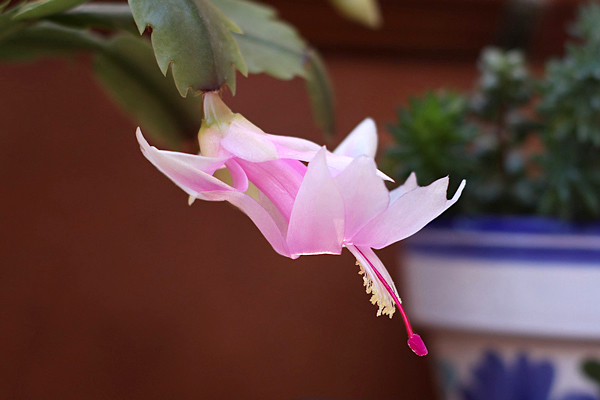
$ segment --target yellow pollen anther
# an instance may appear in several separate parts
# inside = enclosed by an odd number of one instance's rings
[[[391,318],[395,312],[395,306],[393,300],[385,291],[386,290],[375,283],[369,273],[367,273],[361,263],[357,260],[356,265],[360,267],[359,274],[363,276],[363,283],[366,289],[366,293],[372,295],[370,300],[373,305],[377,305],[379,308],[376,316],[387,315]]]

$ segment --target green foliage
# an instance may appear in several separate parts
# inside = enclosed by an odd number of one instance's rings
[[[545,76],[541,84],[539,112],[544,124],[542,138],[544,145],[548,150],[541,159],[542,168],[546,171],[545,189],[541,196],[540,211],[566,218],[600,217],[600,113],[600,6],[594,2],[580,10],[578,21],[572,28],[572,32],[582,41],[578,44],[567,45],[565,58],[548,62]]]
[[[541,213],[565,219],[600,218],[600,6],[594,3],[582,8],[573,32],[582,42],[568,45],[565,57],[548,62],[544,77],[538,81],[531,77],[521,52],[485,49],[479,61],[481,76],[472,95],[427,94],[422,98],[410,100],[409,106],[399,111],[399,122],[391,128],[397,142],[387,156],[395,174],[402,181],[410,171],[415,171],[423,185],[449,173],[455,183],[465,178],[468,183],[462,199],[452,211],[461,213],[522,214]],[[464,105],[453,109],[452,103]]]
[[[15,21],[14,16],[18,13],[19,9],[15,8],[5,11],[6,7],[10,4],[10,0],[8,0],[5,2],[0,4],[0,41],[4,40],[25,27],[27,24],[21,21]]]
[[[521,211],[525,211],[530,203],[528,189],[522,182],[525,170],[521,154],[517,151],[512,151],[504,156],[499,135],[506,135],[509,128],[490,127],[482,118],[477,116],[471,107],[467,96],[451,92],[430,93],[420,98],[414,97],[410,99],[408,107],[399,109],[398,114],[399,122],[389,127],[396,144],[388,149],[386,156],[386,169],[402,183],[411,172],[416,172],[420,184],[428,184],[446,175],[450,175],[450,192],[454,191],[463,179],[467,179],[469,190],[464,192],[459,203],[450,211],[455,213],[474,214],[507,211],[507,204],[512,204]]]
[[[91,0],[39,0],[35,1],[31,1],[20,7],[14,18],[16,20],[26,20],[37,19],[60,13],[87,2]]]
[[[549,214],[565,219],[574,219],[597,218],[600,214],[600,165],[598,147],[586,145],[578,141],[556,140],[552,138],[552,132],[548,135],[544,135],[546,151],[540,158],[541,167],[545,173],[543,181],[538,210],[541,214]]]
[[[122,35],[109,39],[90,30],[71,27],[54,22],[54,16],[49,18],[31,23],[18,22],[19,28],[0,41],[0,59],[16,61],[56,55],[71,56],[79,52],[90,52],[94,54],[94,65],[97,76],[117,102],[141,125],[145,132],[174,148],[180,148],[182,141],[195,137],[201,121],[200,99],[196,97],[182,98],[174,85],[171,77],[165,79],[154,60],[154,55],[150,45],[144,38]],[[102,15],[108,15],[105,21],[110,21],[112,16],[117,14],[122,16],[123,12],[112,8],[109,13],[95,15],[93,19],[84,18],[74,23],[67,21],[67,25],[80,26],[88,26],[103,25]],[[0,24],[6,14],[13,16],[19,9],[14,9],[0,16]],[[129,21],[133,24],[130,12]]]
[[[43,21],[36,24],[27,26],[13,33],[11,36],[0,42],[0,59],[13,61],[24,60],[46,56],[67,55],[72,55],[76,52],[85,51],[98,51],[102,49],[102,38],[99,36],[87,31],[74,29],[66,27],[47,21]]]
[[[505,106],[515,108],[528,102],[531,98],[533,87],[523,54],[516,50],[505,52],[495,48],[487,48],[482,52],[479,62],[479,69],[481,74],[478,85],[478,89],[473,100],[473,108],[482,118],[495,119],[500,118]]]
[[[68,11],[46,17],[46,19],[64,26],[75,28],[95,28],[107,31],[123,31],[136,34],[138,31],[133,20],[130,8],[127,4],[85,4]]]
[[[121,85],[131,89],[133,93],[127,94],[114,83],[124,77],[147,76],[149,65],[129,63],[127,68],[117,67],[106,57],[111,47],[108,38],[122,34],[143,32],[148,25],[151,29],[155,60],[143,59],[149,63],[157,63],[164,76],[171,65],[172,77],[162,79],[165,83],[174,84],[184,98],[190,89],[195,93],[200,90],[218,90],[227,85],[235,92],[235,68],[244,73],[265,73],[280,79],[290,79],[297,76],[305,79],[313,107],[316,123],[328,133],[334,132],[333,97],[325,68],[317,53],[309,47],[291,26],[277,19],[274,9],[253,2],[242,0],[159,0],[160,8],[155,0],[130,0],[131,8],[123,4],[86,4],[73,8],[85,0],[42,0],[22,3],[7,9],[9,2],[0,3],[0,59],[14,61],[46,56],[70,56],[79,51],[90,52],[97,55],[96,62],[104,82],[120,104],[125,106],[125,99],[133,100],[132,95],[144,79]],[[167,121],[158,115],[175,115],[173,107],[183,106],[170,98],[171,108],[164,112],[138,111],[135,105],[124,107],[138,119],[143,115],[147,124],[153,118],[147,118],[154,114],[157,120]],[[155,128],[171,126],[162,137],[175,146],[173,139],[188,137],[187,128],[173,135],[172,122],[165,124],[157,124]],[[191,118],[187,108],[178,112],[186,115],[179,127],[186,126],[198,117]],[[103,30],[104,36],[93,32],[97,29]],[[136,73],[129,71],[132,67],[139,69]],[[157,78],[153,76],[153,84],[158,85]]]
[[[549,62],[542,89],[543,96],[540,109],[554,133],[558,139],[573,139],[596,146],[600,146],[600,38],[600,27],[585,28],[592,16],[597,17],[596,24],[600,23],[600,5],[592,4],[589,8],[597,11],[582,14],[581,21],[586,23],[578,24],[574,27],[584,41],[581,45],[571,45],[567,47],[567,56],[563,59]]]
[[[152,38],[157,59],[163,73],[171,64],[176,83],[183,96],[189,90],[217,90],[226,84],[235,92],[235,66],[243,73],[265,73],[280,79],[290,79],[298,75],[306,79],[316,123],[327,133],[333,133],[333,98],[328,77],[323,64],[315,51],[311,50],[292,27],[276,19],[276,14],[272,8],[242,0],[177,0],[182,4],[178,7],[153,8],[151,0],[129,0],[140,32],[149,24],[152,28]]]
[[[240,28],[243,33],[235,33],[234,36],[250,73],[260,73],[264,72],[280,79],[289,79],[299,75],[303,75],[303,58],[307,47],[305,43],[291,26],[275,19],[277,13],[272,8],[247,1],[235,0],[212,0],[213,4],[217,7]]]
[[[579,9],[579,13],[577,19],[577,23],[571,27],[570,32],[573,36],[585,41],[590,45],[595,45],[600,44],[600,27],[597,22],[600,21],[600,4],[591,1],[589,4]]]
[[[323,64],[314,50],[309,49],[305,42],[292,27],[276,19],[276,14],[272,8],[245,0],[178,0],[175,7],[171,0],[159,0],[170,4],[163,7],[154,7],[156,0],[128,0],[141,33],[149,25],[152,29],[152,40],[159,65],[164,74],[171,64],[176,84],[184,97],[188,90],[217,90],[227,84],[235,93],[235,67],[243,73],[265,73],[280,79],[290,79],[298,75],[306,79],[316,121],[327,133],[333,133],[333,98],[329,81]]]
[[[459,169],[461,177],[467,175],[473,167],[473,157],[464,158],[465,148],[473,139],[476,133],[476,127],[466,120],[469,110],[467,99],[457,93],[443,92],[438,95],[430,92],[426,94],[421,98],[412,97],[407,108],[398,110],[399,123],[389,127],[397,144],[388,150],[388,162],[393,161],[394,168],[390,172],[404,181],[412,171],[424,171],[418,175],[419,180],[430,182],[447,175],[447,171]]]
[[[325,133],[331,135],[335,131],[334,104],[333,91],[329,80],[325,66],[317,52],[312,49],[308,49],[306,56],[305,73],[306,85],[310,98],[314,117],[317,124]]]
[[[120,106],[133,117],[142,127],[146,133],[166,143],[172,148],[180,148],[182,141],[195,137],[201,123],[201,97],[188,96],[188,98],[182,98],[177,91],[170,76],[166,80],[154,62],[154,55],[150,44],[141,39],[123,35],[115,38],[106,43],[104,51],[98,52],[94,58],[94,69],[99,79]]]
[[[227,84],[235,94],[235,73],[236,67],[242,74],[247,75],[246,66],[232,32],[242,33],[238,27],[208,0],[128,0],[134,19],[141,34],[148,27],[152,29],[151,38],[159,67],[165,76],[170,65],[179,92],[185,97],[189,89],[194,93],[198,91],[215,91]]]
[[[311,103],[316,124],[327,134],[333,134],[335,128],[334,119],[334,104],[333,93],[325,65],[316,51],[308,47],[307,43],[300,37],[294,28],[276,19],[276,12],[270,7],[243,0],[211,0],[228,17],[240,27],[243,33],[233,33],[242,55],[250,73],[265,73],[280,79],[291,79],[297,76],[304,77]]]
[[[600,361],[592,359],[587,359],[582,365],[582,369],[585,375],[589,378],[594,381],[598,384],[600,384]]]

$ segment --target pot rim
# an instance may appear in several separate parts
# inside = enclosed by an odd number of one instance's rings
[[[494,232],[496,231],[517,233],[536,234],[569,234],[596,235],[600,236],[600,221],[567,221],[549,217],[526,215],[494,215],[468,216],[458,215],[460,216],[441,217],[433,221],[423,229],[449,229],[463,231]]]

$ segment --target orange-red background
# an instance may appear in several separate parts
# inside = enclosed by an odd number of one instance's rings
[[[293,261],[277,255],[244,215],[227,204],[199,202],[188,208],[186,196],[143,158],[134,137],[135,126],[105,95],[95,81],[85,56],[72,60],[43,60],[25,64],[0,66],[1,169],[0,216],[0,399],[433,399],[429,359],[415,357],[408,348],[400,319],[375,318],[376,308],[370,305],[351,255],[306,257]],[[494,40],[506,1],[446,0],[382,0],[386,16],[386,29],[376,34],[343,21],[328,10],[329,21],[314,11],[328,7],[322,2],[271,1],[282,8],[283,17],[295,22],[311,41],[324,49],[337,97],[338,140],[366,116],[374,117],[381,129],[394,118],[394,107],[405,102],[408,95],[443,86],[468,90],[476,75],[475,58],[481,46]],[[303,81],[281,82],[262,75],[246,78],[239,77],[237,97],[227,99],[230,106],[270,133],[296,135],[323,142],[313,125]],[[563,21],[571,16],[568,3],[552,6],[538,23],[532,43],[532,55],[545,55],[561,49],[560,42],[547,43],[552,38],[562,39]],[[395,247],[379,252],[383,261],[396,277]]]

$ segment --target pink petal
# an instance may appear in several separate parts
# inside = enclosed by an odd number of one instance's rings
[[[330,152],[326,151],[326,163],[330,170],[332,176],[336,176],[338,174],[348,166],[355,158],[343,155],[334,154]],[[289,156],[291,158],[310,163],[316,156],[321,150],[321,147],[318,151],[296,152],[297,153],[286,152]]]
[[[355,159],[345,155],[335,154],[328,151],[326,154],[326,162],[330,170],[332,177],[336,176],[347,167]],[[283,154],[288,158],[307,162],[311,162],[318,152],[312,151],[300,152],[285,150],[280,153]],[[377,175],[381,178],[388,181],[394,182],[394,180],[382,172],[378,170]]]
[[[360,156],[353,161],[350,165],[333,179],[343,198],[345,213],[345,226],[344,241],[347,243],[352,243],[352,237],[368,222],[387,208],[389,201],[389,193],[382,179],[377,176],[377,170],[375,162],[372,158],[365,156]]]
[[[136,135],[143,154],[152,164],[188,194],[195,197],[202,197],[200,194],[204,192],[211,191],[231,190],[231,187],[211,175],[216,169],[223,165],[226,159],[214,158],[200,156],[190,154],[159,150],[154,147],[149,145],[138,128]]]
[[[311,162],[321,148],[318,144],[304,139],[293,137],[267,134],[267,137],[275,144],[279,159],[284,158],[298,160],[306,162]],[[354,156],[338,153],[327,152],[327,164],[330,168],[330,171],[334,177],[343,170],[357,157],[362,154]],[[367,129],[358,129],[362,124],[366,128],[371,124],[374,130],[374,122],[368,118],[356,128],[353,132],[358,132],[353,136],[358,140],[363,140],[372,143],[362,144],[368,147],[374,146],[373,151],[368,150],[360,151],[356,149],[355,153],[368,153],[372,152],[374,155],[377,145],[377,135],[371,136],[369,140],[369,135],[364,133]],[[378,170],[378,175],[384,179],[392,182],[394,180]],[[345,146],[348,147],[361,144],[354,142],[354,138]],[[351,137],[349,136],[342,144]]]
[[[370,118],[367,118],[354,128],[354,129],[340,144],[334,151],[335,154],[350,156],[350,157],[355,158],[361,155],[366,155],[374,158],[376,153],[378,139],[376,126],[374,121]]]
[[[287,221],[289,221],[295,199],[303,179],[306,172],[306,167],[301,162],[294,160],[287,160],[283,159],[258,163],[253,163],[243,160],[236,160],[244,170],[250,180],[275,206],[281,213]]]
[[[225,157],[218,158],[208,157],[186,153],[164,150],[158,150],[155,146],[150,146],[144,137],[139,126],[136,130],[136,137],[143,153],[148,153],[151,155],[157,152],[164,156],[174,160],[178,160],[184,163],[188,164],[194,168],[201,170],[207,173],[212,174],[218,169],[222,167],[225,162],[229,158]]]
[[[311,141],[304,139],[295,137],[276,135],[270,134],[266,134],[270,141],[275,144],[279,158],[287,158],[300,159],[302,153],[311,152],[314,154],[318,152],[321,146]]]
[[[232,186],[237,190],[243,192],[247,192],[249,185],[248,178],[246,174],[240,165],[233,159],[229,159],[225,164],[229,172],[232,179]]]
[[[344,207],[342,197],[331,177],[326,162],[326,151],[323,147],[309,164],[306,174],[298,192],[291,214],[287,240],[290,252],[294,255],[311,254],[341,254],[344,229]]]
[[[289,216],[286,218],[277,208],[273,203],[262,191],[258,190],[258,201],[261,207],[265,209],[265,210],[277,225],[283,237],[287,237],[288,226],[289,222]]]
[[[376,249],[380,249],[414,234],[456,202],[460,196],[465,184],[464,180],[451,200],[447,200],[446,196],[448,184],[448,178],[444,177],[425,187],[418,187],[404,194],[389,205],[388,209],[372,220],[353,238],[353,243],[357,245],[368,246]]]
[[[210,171],[223,164],[225,160],[159,150],[154,147],[149,146],[138,129],[137,135],[142,151],[148,160],[175,183],[191,196],[210,201],[228,201],[248,215],[275,250],[281,255],[290,256],[284,236],[274,220],[267,211],[255,200],[250,196],[235,189],[200,169],[205,168]],[[245,176],[244,172],[235,161],[229,159],[227,163],[235,185],[242,189],[244,185],[242,174]]]
[[[237,157],[252,162],[261,162],[278,159],[275,146],[264,132],[239,115],[231,123],[226,130],[222,132],[222,137],[220,143],[222,147]]]

